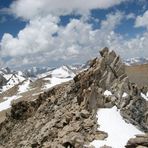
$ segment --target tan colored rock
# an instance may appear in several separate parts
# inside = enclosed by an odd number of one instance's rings
[[[105,145],[103,146],[99,147],[101,148],[112,148],[112,147]]]
[[[95,135],[95,139],[98,140],[103,140],[107,138],[108,136],[108,134],[102,131],[97,131]]]
[[[104,48],[100,51],[100,55],[103,57],[104,57],[108,54],[109,50],[106,46],[105,48]]]
[[[91,115],[90,114],[87,110],[82,110],[80,113],[81,117],[83,118],[87,118]]]
[[[125,147],[128,148],[132,148],[137,147],[135,148],[140,147],[148,147],[148,135],[146,134],[144,135],[137,135],[136,138],[132,138],[130,139]]]

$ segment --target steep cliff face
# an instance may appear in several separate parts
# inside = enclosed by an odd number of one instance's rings
[[[105,48],[100,51],[101,58],[96,58],[90,62],[90,68],[80,73],[74,77],[74,80],[65,83],[55,87],[39,95],[38,99],[30,102],[25,102],[23,101],[12,105],[11,111],[7,114],[7,118],[4,122],[0,124],[0,146],[3,147],[45,147],[52,148],[56,147],[61,148],[66,147],[83,148],[95,139],[103,140],[109,135],[102,131],[98,131],[98,127],[96,115],[98,108],[110,108],[116,105],[119,110],[122,116],[129,122],[135,125],[143,131],[148,133],[148,101],[141,96],[141,92],[138,87],[134,84],[130,82],[125,72],[125,68],[119,56],[113,51],[109,51],[109,48]],[[106,91],[110,92],[110,95],[105,95]]]

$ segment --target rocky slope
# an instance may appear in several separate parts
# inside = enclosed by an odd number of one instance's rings
[[[148,64],[144,64],[142,65],[138,65],[126,66],[126,73],[127,73],[130,80],[131,81],[135,83],[140,87],[145,86],[143,85],[147,85],[148,87]]]
[[[100,51],[101,58],[96,58],[90,62],[90,68],[76,75],[73,80],[57,86],[39,95],[38,98],[32,101],[22,101],[12,104],[12,108],[4,122],[0,123],[0,146],[5,148],[10,147],[22,147],[29,148],[27,147],[65,148],[80,148],[91,147],[89,144],[95,140],[103,140],[109,136],[107,132],[99,130],[99,127],[96,115],[98,110],[102,108],[111,108],[115,106],[117,107],[125,121],[134,125],[144,133],[148,133],[148,102],[145,89],[140,90],[137,85],[130,82],[125,72],[125,67],[120,58],[113,50],[109,52],[108,48],[105,48]],[[129,140],[127,144],[125,143],[126,147],[131,148],[142,146],[148,147],[147,134],[144,134],[136,138]],[[108,147],[104,145],[100,145],[103,147]]]
[[[2,85],[2,88],[0,94],[0,111],[6,110],[7,109],[11,107],[11,101],[26,100],[34,100],[39,94],[56,85],[70,80],[75,76],[75,73],[67,66],[63,66],[56,69],[48,71],[44,73],[37,72],[37,76],[36,74],[35,77],[23,77],[23,79],[19,79],[21,75],[22,76],[26,74],[19,72],[19,75],[16,75],[16,73],[14,78],[14,72],[4,73],[3,72],[3,76],[4,78],[9,76],[10,78],[8,82],[7,80],[5,85]],[[1,121],[1,115],[0,117],[0,123]],[[21,80],[19,81],[14,81],[16,80]],[[12,83],[10,85],[10,82],[14,82]],[[36,72],[35,68],[34,69]]]

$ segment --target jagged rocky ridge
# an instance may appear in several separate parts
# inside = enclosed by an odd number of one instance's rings
[[[0,146],[5,148],[10,147],[33,147],[64,148],[70,147],[79,148],[83,148],[88,144],[95,139],[104,139],[108,136],[105,132],[96,130],[98,126],[97,124],[96,113],[99,108],[110,108],[116,105],[120,111],[125,120],[133,124],[146,133],[148,132],[148,102],[140,96],[141,91],[136,85],[130,82],[125,72],[125,68],[119,56],[118,57],[114,51],[109,52],[108,48],[104,48],[101,52],[100,50],[101,58],[96,58],[90,62],[90,68],[78,74],[73,80],[55,87],[44,93],[39,95],[38,99],[30,102],[23,101],[13,104],[10,113],[7,113],[7,117],[5,121],[0,124]],[[148,146],[147,138],[147,134],[139,136],[144,140],[138,144],[138,138],[133,140],[129,140],[126,147]],[[104,96],[104,90],[108,90],[112,92],[112,96]],[[126,93],[128,95],[122,95]]]

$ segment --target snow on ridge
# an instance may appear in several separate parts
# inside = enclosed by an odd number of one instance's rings
[[[75,74],[71,68],[67,66],[61,66],[61,67],[53,69],[54,70],[50,70],[42,74],[40,74],[36,77],[40,78],[47,77],[45,76],[51,75],[53,77],[60,78],[64,79],[62,78],[72,78],[76,75]]]
[[[134,136],[138,134],[142,134],[143,133],[136,128],[136,127],[131,124],[126,123],[120,114],[116,107],[114,107],[110,109],[102,109],[98,110],[97,114],[98,122],[99,126],[100,124],[100,128],[97,129],[103,131],[104,131],[108,133],[108,137],[104,140],[95,140],[89,145],[95,146],[97,148],[105,145],[110,146],[114,148],[124,148],[124,147],[129,139],[134,137]]]
[[[22,71],[18,71],[18,75],[21,76],[23,76],[24,75]]]
[[[147,98],[148,96],[148,91],[146,94]]]
[[[15,96],[17,95],[10,97],[5,97],[5,99],[6,101],[1,102],[0,105],[0,111],[6,110],[7,109],[11,107],[11,103],[12,101],[20,98],[21,97],[23,96]]]
[[[8,82],[7,83],[4,87],[3,85],[2,92],[7,90],[11,88],[16,85],[25,80],[25,78],[23,76],[15,74],[7,74],[9,75],[4,75],[4,76]]]
[[[51,76],[52,77],[47,77],[42,80],[48,81],[48,84],[47,81],[43,88],[43,90],[44,90],[48,89],[54,86],[62,83],[65,82],[72,80],[75,75],[73,71],[66,66],[62,66],[58,68],[53,70],[53,71],[50,72]]]
[[[19,94],[22,93],[23,93],[29,90],[30,80],[26,80],[28,81],[24,81],[20,86],[19,84],[19,89],[18,90]]]
[[[62,66],[52,71],[51,73],[53,76],[54,77],[64,78],[69,77],[74,77],[75,75],[73,71],[72,73],[72,69],[71,71],[67,66]]]
[[[107,90],[105,90],[103,94],[105,95],[103,96],[108,96],[106,97],[111,96],[113,95],[111,91]],[[128,96],[128,95],[125,91],[122,96],[124,98]]]
[[[146,95],[142,93],[141,92],[141,97],[147,101],[148,101],[148,91]]]
[[[54,86],[62,83],[65,82],[72,80],[72,78],[63,78],[63,79],[55,77],[50,78],[48,79],[49,81],[49,83],[46,83],[44,86],[43,90],[49,89],[50,88]],[[47,80],[47,78],[44,79]]]
[[[37,79],[38,79],[51,75],[51,71],[50,71],[40,74],[37,75]]]
[[[112,94],[112,92],[107,90],[104,92],[105,97],[106,96],[111,96]]]
[[[128,95],[125,91],[122,96],[123,98],[128,96]]]
[[[3,77],[7,80],[8,80],[14,75],[12,74],[4,74]]]

